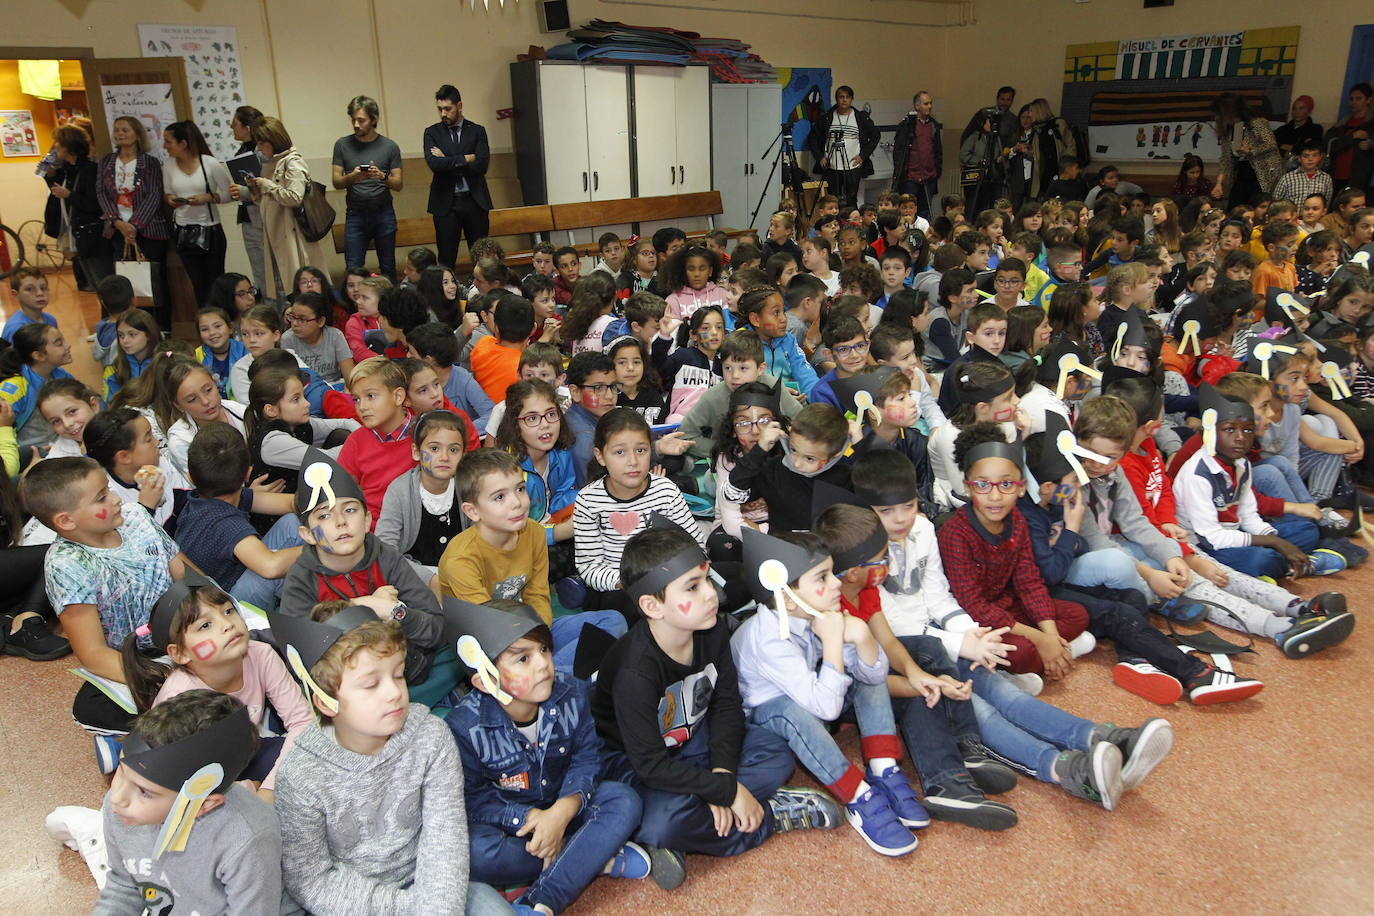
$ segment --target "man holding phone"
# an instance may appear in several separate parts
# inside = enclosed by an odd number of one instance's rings
[[[376,101],[366,96],[357,96],[348,103],[348,109],[354,132],[337,140],[333,150],[332,179],[334,188],[346,189],[345,256],[347,268],[360,267],[365,264],[369,242],[376,245],[379,272],[396,282],[395,242],[397,223],[391,193],[402,189],[402,160],[398,144],[377,132],[379,108]]]

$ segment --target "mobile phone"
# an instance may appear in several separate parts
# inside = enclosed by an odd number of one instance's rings
[[[173,197],[172,199],[173,203],[186,204],[190,203],[189,199],[182,197]]]
[[[255,176],[245,170],[240,171],[240,177],[243,182],[247,183],[251,179],[258,176]]]

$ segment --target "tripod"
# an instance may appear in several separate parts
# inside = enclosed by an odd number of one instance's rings
[[[781,163],[782,173],[781,181],[784,199],[790,193],[798,209],[798,218],[809,224],[811,211],[802,212],[805,206],[804,187],[804,175],[797,162],[793,140],[791,122],[783,122],[778,133],[759,159],[767,159],[774,146],[782,142],[775,156],[758,201],[750,217],[750,226],[754,225],[768,192],[768,188]]]
[[[851,173],[852,166],[849,161],[842,128],[832,128],[828,136],[825,157],[829,164],[828,168],[822,170],[823,185],[819,196],[823,196],[826,192],[825,184],[835,184],[832,190],[840,199],[841,209],[846,211],[858,206],[858,179],[853,180],[851,189]],[[832,174],[834,178],[833,182],[826,181]],[[844,168],[837,168],[837,164],[843,164]]]
[[[971,184],[964,183],[967,212],[977,213],[991,207],[992,201],[983,199],[996,189],[996,183],[990,180],[996,163],[998,145],[1000,141],[996,124],[991,124],[984,143],[984,149],[980,164],[977,181]]]

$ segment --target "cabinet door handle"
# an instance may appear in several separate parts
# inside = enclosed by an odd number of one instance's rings
[[[585,193],[588,189],[588,173],[584,171],[582,174],[583,182],[583,190]]]
[[[593,189],[594,191],[599,189],[599,171],[593,171]]]
[[[685,184],[685,168],[679,164],[678,168],[679,172],[678,184]]]
[[[676,185],[676,174],[674,166],[670,165],[670,184]]]

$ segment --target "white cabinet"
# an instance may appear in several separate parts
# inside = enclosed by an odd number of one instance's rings
[[[723,211],[718,225],[738,229],[754,228],[762,234],[780,198],[782,168],[772,169],[780,144],[778,138],[781,121],[781,87],[777,85],[751,85],[718,84],[711,86],[711,144],[713,187],[721,193]],[[759,207],[757,217],[751,220],[755,207]]]
[[[637,196],[644,197],[700,192],[711,189],[710,71],[707,67],[664,67],[634,66],[631,70],[634,101]]]
[[[511,64],[514,134],[517,168],[525,205],[558,204],[629,198],[631,191],[628,72],[624,66],[584,66],[570,62],[529,61]]]

